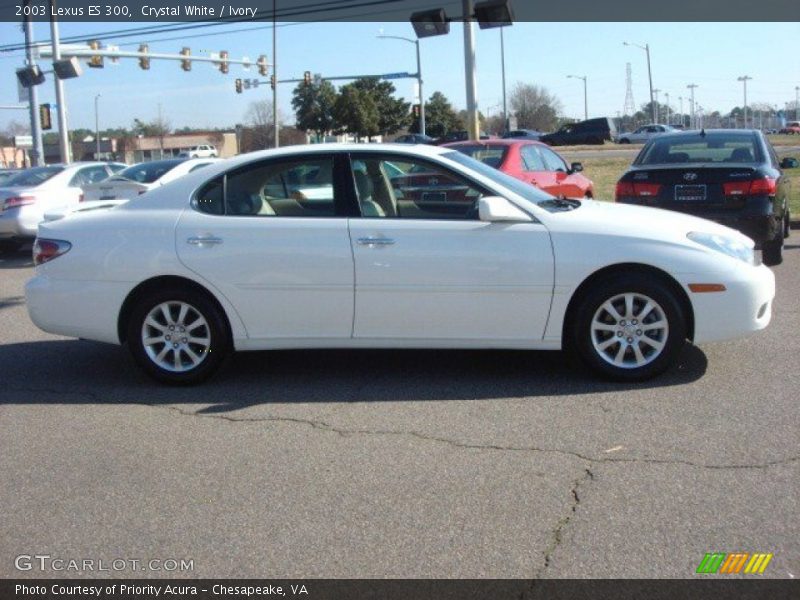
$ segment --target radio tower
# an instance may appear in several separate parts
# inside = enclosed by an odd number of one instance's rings
[[[626,65],[626,93],[623,111],[623,116],[632,116],[636,112],[632,89],[632,83],[631,64],[629,61]]]

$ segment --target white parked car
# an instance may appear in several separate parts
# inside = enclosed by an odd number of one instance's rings
[[[26,241],[35,238],[39,223],[43,221],[46,212],[54,210],[69,210],[79,205],[84,199],[82,187],[92,183],[102,181],[127,166],[121,163],[89,162],[80,162],[67,165],[57,164],[27,169],[7,179],[0,188],[0,253],[14,251]]]
[[[632,132],[618,134],[616,141],[620,144],[644,143],[653,137],[665,133],[678,131],[669,125],[657,124],[653,124],[640,127]]]
[[[207,144],[203,145],[192,146],[189,150],[179,153],[179,157],[196,158],[218,157],[218,153],[216,147],[212,145]]]
[[[454,150],[430,146],[334,144],[297,147],[248,154],[201,169],[110,211],[93,211],[42,225],[34,249],[35,275],[26,285],[27,308],[34,323],[47,332],[129,346],[136,361],[151,376],[168,383],[195,383],[211,375],[232,351],[296,348],[463,348],[570,349],[599,374],[621,380],[642,380],[669,368],[687,338],[697,343],[738,338],[768,326],[776,284],[771,270],[755,261],[752,241],[733,229],[675,212],[601,202],[558,199]]]

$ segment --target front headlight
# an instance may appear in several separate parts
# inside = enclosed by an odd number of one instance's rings
[[[731,257],[741,260],[746,263],[752,265],[756,265],[754,247],[754,243],[748,240],[749,244],[744,242],[739,239],[728,237],[721,235],[702,232],[691,232],[687,234],[687,238],[703,246]]]

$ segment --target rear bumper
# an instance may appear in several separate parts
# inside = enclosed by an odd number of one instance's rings
[[[766,327],[771,320],[772,306],[775,295],[775,278],[773,273],[767,266],[748,266],[736,271],[734,276],[725,280],[726,291],[714,293],[693,293],[685,286],[685,290],[691,301],[695,316],[695,331],[694,342],[699,343],[730,340],[747,336]]]
[[[42,219],[42,215],[40,211],[36,210],[30,210],[35,207],[24,206],[13,208],[0,212],[0,240],[17,239],[31,239],[36,237],[39,223]]]

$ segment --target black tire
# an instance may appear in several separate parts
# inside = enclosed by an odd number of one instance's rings
[[[621,144],[629,144],[631,143],[629,139],[625,138],[621,138],[619,142]]]
[[[783,261],[782,253],[784,242],[784,233],[781,228],[775,239],[763,243],[762,250],[762,262],[768,266],[775,266],[780,265]]]
[[[784,239],[789,238],[791,234],[791,219],[790,212],[786,211],[784,219]]]
[[[642,274],[628,274],[594,285],[579,300],[566,336],[567,348],[573,351],[584,364],[604,378],[626,382],[642,381],[657,376],[669,368],[684,345],[687,333],[686,318],[675,292],[665,283],[653,276]],[[609,302],[621,311],[625,310],[626,296],[630,296],[632,309],[626,314],[620,311],[618,319],[603,307]],[[608,327],[614,330],[599,330],[598,327]],[[652,307],[645,312],[648,300]],[[597,346],[608,346],[601,350]],[[638,360],[642,366],[635,366]],[[637,316],[643,317],[641,323]],[[665,322],[666,327],[659,325]]]
[[[18,251],[22,246],[24,242],[16,240],[4,240],[0,242],[0,255],[5,255],[12,254]]]
[[[204,294],[177,287],[160,290],[145,297],[134,306],[127,325],[127,341],[131,354],[138,365],[152,378],[163,383],[174,385],[192,385],[204,381],[216,372],[231,351],[230,333],[226,318],[214,301]],[[145,330],[145,321],[152,311],[166,304],[172,317],[171,323],[162,314],[155,317],[160,327],[149,326]],[[156,352],[161,353],[166,347],[166,352],[161,363],[171,360],[180,364],[175,371],[157,363],[158,355],[152,356]],[[145,331],[154,339],[162,335],[172,339],[151,343],[146,350],[143,338]],[[181,305],[188,305],[185,321],[180,321]],[[202,360],[193,366],[189,350]],[[175,350],[167,348],[170,343],[179,348],[176,360]],[[191,343],[191,339],[209,340],[198,344]],[[205,321],[197,325],[196,314]],[[179,328],[181,323],[187,325],[184,330]]]

